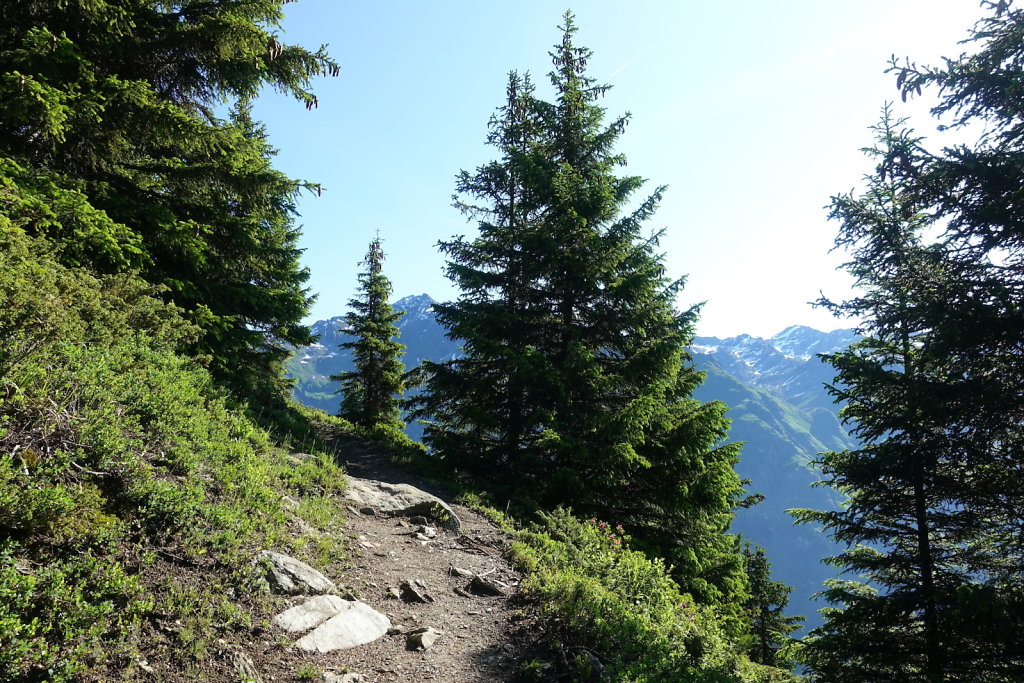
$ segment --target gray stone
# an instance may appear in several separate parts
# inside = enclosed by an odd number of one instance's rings
[[[605,680],[604,673],[604,666],[596,654],[588,650],[583,650],[588,660],[591,676],[591,680],[597,680],[601,681]]]
[[[428,594],[425,590],[421,590],[408,581],[400,583],[401,593],[401,597],[404,601],[409,602],[430,603],[434,602],[434,598]],[[424,589],[422,582],[417,581]]]
[[[343,674],[329,673],[323,673],[323,679],[324,683],[367,683],[366,677],[358,673],[353,673],[348,673]]]
[[[422,628],[418,628],[408,633],[407,638],[407,649],[414,650],[425,650],[431,647],[442,634],[442,632],[437,630],[432,627],[426,627]]]
[[[461,522],[449,505],[439,498],[408,484],[393,484],[349,477],[349,484],[345,494],[349,499],[362,506],[371,506],[381,513],[408,516],[434,517],[446,528],[457,533],[461,528]]]
[[[263,560],[267,568],[267,580],[271,587],[278,592],[289,594],[314,593],[314,594],[335,593],[339,590],[337,586],[322,574],[306,564],[292,557],[275,552],[266,550],[261,552],[259,558]]]
[[[315,627],[344,610],[346,601],[336,595],[322,595],[311,598],[273,617],[273,623],[289,633],[304,632]]]
[[[252,659],[244,653],[239,651],[232,652],[231,658],[240,681],[243,683],[264,683]]]
[[[390,620],[364,603],[357,601],[345,601],[342,611],[329,619],[298,640],[296,645],[303,650],[324,653],[342,649],[347,649],[371,642],[386,634],[391,625]]]
[[[309,460],[315,460],[318,456],[311,454],[298,452],[294,452],[289,454],[288,458],[291,464],[296,466],[300,465]]]
[[[505,596],[505,591],[495,583],[488,579],[477,575],[470,581],[470,589],[481,594],[493,596]]]

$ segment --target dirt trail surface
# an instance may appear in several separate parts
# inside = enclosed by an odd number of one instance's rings
[[[510,537],[474,511],[451,503],[449,494],[417,480],[358,442],[341,442],[340,456],[351,476],[395,484],[411,484],[448,502],[463,524],[458,532],[448,531],[438,519],[417,519],[359,512],[360,504],[353,503],[346,530],[351,536],[352,567],[338,579],[357,594],[358,598],[389,617],[397,633],[352,649],[323,656],[323,669],[336,672],[348,671],[361,674],[366,683],[389,681],[430,681],[460,683],[515,680],[528,627],[515,603],[520,576],[503,557]],[[409,640],[408,632],[429,627],[442,633],[426,650],[420,650]]]

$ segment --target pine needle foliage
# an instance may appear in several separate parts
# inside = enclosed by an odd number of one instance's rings
[[[828,357],[838,373],[830,392],[845,405],[841,413],[861,445],[857,449],[820,456],[827,482],[848,496],[840,511],[797,511],[799,520],[819,523],[849,549],[830,561],[858,577],[831,581],[823,594],[835,607],[826,611],[826,623],[807,640],[802,654],[820,680],[1011,681],[1020,674],[1019,630],[996,635],[997,625],[1020,624],[1020,593],[1014,589],[1013,551],[1002,519],[985,512],[1017,480],[1012,468],[1003,467],[1000,443],[987,443],[975,420],[978,407],[969,405],[979,378],[948,346],[949,309],[970,301],[986,278],[984,264],[958,259],[950,241],[926,242],[925,235],[933,220],[920,203],[918,168],[928,163],[919,140],[886,110],[876,130],[877,144],[866,151],[878,162],[863,194],[834,197],[831,215],[842,222],[837,243],[851,250],[850,270],[864,294],[840,303],[821,301],[839,314],[864,317],[863,339],[848,350]]]
[[[383,272],[384,253],[379,235],[370,244],[365,259],[361,262],[367,269],[359,275],[360,294],[348,302],[351,310],[345,317],[346,327],[345,331],[355,339],[341,344],[341,348],[351,350],[355,369],[332,376],[330,380],[342,383],[339,392],[343,394],[339,416],[361,427],[370,428],[382,426],[400,429],[405,425],[401,419],[400,398],[406,387],[404,366],[401,360],[405,347],[396,340],[400,333],[395,324],[406,312],[395,312],[388,300],[392,290],[390,282]]]
[[[586,73],[590,51],[574,43],[577,26],[567,12],[560,41],[552,52],[554,101],[539,100],[529,77],[510,74],[504,104],[490,121],[488,141],[498,152],[498,159],[457,177],[457,205],[479,221],[476,239],[458,238],[440,245],[449,258],[448,275],[461,291],[459,300],[434,307],[450,338],[462,342],[464,357],[425,365],[426,389],[416,403],[418,416],[426,420],[425,438],[437,458],[518,500],[529,499],[547,509],[570,504],[577,513],[622,522],[641,543],[670,559],[685,589],[702,601],[736,604],[725,596],[743,595],[745,582],[735,539],[725,534],[742,489],[733,469],[739,446],[725,444],[728,426],[724,404],[696,402],[690,395],[703,379],[686,354],[699,307],[678,311],[674,306],[684,281],[668,278],[658,246],[661,233],[647,228],[665,189],[637,198],[645,182],[639,176],[617,176],[626,159],[614,149],[630,118],[626,115],[607,122],[598,101],[609,86],[599,85]]]
[[[850,402],[846,413],[863,445],[856,450],[824,456],[825,475],[850,498],[843,512],[801,514],[805,519],[821,522],[851,548],[834,561],[870,580],[870,584],[847,580],[831,583],[825,594],[837,606],[805,649],[810,664],[822,680],[1016,681],[1024,677],[1024,463],[1019,456],[1024,418],[1021,294],[1024,289],[1024,219],[1020,199],[1024,183],[1023,108],[1024,12],[1011,1],[982,2],[989,11],[964,42],[976,49],[933,67],[893,59],[891,70],[904,100],[932,89],[939,99],[931,114],[972,141],[931,152],[898,125],[884,125],[871,151],[879,163],[863,195],[835,198],[832,213],[843,222],[838,243],[854,249],[850,269],[868,293],[836,307],[837,312],[864,315],[869,336],[848,352],[831,358],[838,371],[836,397]]]
[[[291,345],[310,343],[309,332],[301,323],[310,302],[296,244],[295,197],[306,184],[273,170],[265,132],[249,117],[247,103],[265,86],[292,95],[311,109],[317,101],[308,87],[313,76],[338,73],[324,49],[313,52],[279,43],[277,30],[284,13],[280,0],[256,0],[240,3],[74,0],[67,2],[28,0],[7,5],[0,31],[0,162],[15,173],[20,186],[38,195],[41,203],[20,224],[29,234],[50,239],[62,263],[108,273],[129,269],[139,271],[148,282],[167,288],[163,298],[174,301],[204,333],[188,349],[194,355],[207,358],[216,377],[242,397],[277,395],[284,386],[279,368]],[[216,115],[228,105],[234,112],[228,117]]]
[[[750,634],[746,651],[751,660],[760,664],[792,670],[793,664],[789,656],[795,644],[790,635],[799,628],[804,619],[800,616],[785,616],[792,588],[781,582],[772,580],[771,565],[763,548],[746,542],[743,547],[744,568],[748,576],[750,597],[745,603],[750,626]]]

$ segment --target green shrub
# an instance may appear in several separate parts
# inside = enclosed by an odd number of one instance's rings
[[[694,604],[689,596],[680,593],[663,562],[629,548],[629,538],[620,527],[596,520],[580,521],[564,509],[541,515],[542,524],[521,532],[512,547],[513,558],[528,574],[523,589],[536,598],[549,633],[564,647],[585,649],[596,654],[604,666],[604,674],[616,681],[654,682],[781,681],[791,678],[786,672],[749,663],[724,636],[719,617],[711,609]],[[590,657],[581,657],[578,662],[577,675],[587,680]]]
[[[254,551],[285,544],[287,515],[280,506],[281,488],[313,497],[318,520],[329,518],[334,494],[345,487],[341,468],[327,455],[293,464],[252,421],[233,410],[201,364],[174,352],[194,331],[149,288],[128,275],[107,279],[59,266],[47,254],[47,247],[0,220],[0,327],[6,333],[0,341],[0,681],[61,681],[118,675],[136,651],[144,623],[154,618],[182,624],[174,657],[201,658],[209,642],[245,627],[248,613],[229,596],[250,594]],[[159,557],[204,576],[196,589],[156,587],[147,567]],[[340,546],[312,550],[338,560]]]
[[[9,543],[0,552],[0,680],[36,680],[42,677],[54,682],[75,680],[77,672],[101,663],[113,652],[112,643],[127,643],[142,617],[153,605],[145,599],[137,577],[127,575],[121,565],[113,558],[88,552],[72,559],[56,560],[41,566],[16,558],[17,546]]]

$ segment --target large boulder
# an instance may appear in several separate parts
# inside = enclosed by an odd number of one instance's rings
[[[450,506],[440,498],[407,484],[395,484],[349,477],[349,484],[345,495],[351,500],[361,505],[371,507],[382,513],[409,517],[419,515],[436,519],[442,526],[456,533],[461,530],[461,523]]]
[[[304,632],[318,626],[330,618],[344,611],[347,607],[347,601],[335,595],[320,595],[308,599],[300,604],[296,605],[274,617],[273,623],[289,633]]]
[[[357,601],[343,601],[341,611],[298,640],[296,646],[307,651],[325,653],[354,647],[371,642],[385,635],[391,626],[390,620],[364,603]]]
[[[336,585],[322,574],[308,565],[294,558],[272,551],[266,550],[261,552],[259,557],[267,568],[267,580],[273,591],[290,594],[312,593],[310,594],[337,593],[338,589]]]

